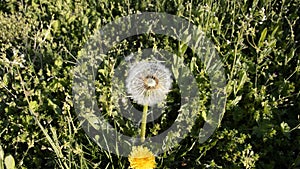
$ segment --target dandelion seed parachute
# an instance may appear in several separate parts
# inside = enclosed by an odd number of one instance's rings
[[[157,62],[147,62],[143,61],[137,63],[130,68],[129,74],[126,80],[126,85],[127,91],[130,95],[133,100],[139,104],[152,106],[164,100],[171,87],[172,83],[171,74],[169,70],[163,65]]]

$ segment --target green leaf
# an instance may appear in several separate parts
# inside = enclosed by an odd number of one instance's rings
[[[4,169],[3,161],[4,157],[4,152],[1,145],[0,146],[0,169]]]
[[[76,15],[73,15],[67,20],[68,24],[69,24],[76,20]]]
[[[82,21],[83,26],[87,26],[89,22],[89,20],[87,16],[83,16]]]
[[[285,133],[289,132],[290,130],[290,128],[288,124],[284,122],[283,122],[279,125],[281,126],[281,130]]]
[[[258,45],[260,47],[264,46],[263,45],[263,41],[265,40],[267,33],[267,28],[266,28],[262,31],[261,36],[259,40]]]
[[[231,102],[232,106],[236,106],[242,98],[242,96],[236,96],[236,98]]]
[[[33,111],[36,111],[37,110],[39,105],[38,105],[37,101],[30,101],[29,104],[29,109]]]
[[[15,162],[13,157],[11,156],[13,155],[8,155],[10,156],[5,157],[5,165],[7,169],[14,169],[15,167]]]
[[[1,145],[0,146],[0,161],[4,159],[4,152]]]
[[[59,31],[60,27],[60,21],[59,20],[55,20],[52,22],[52,26],[54,31],[55,32]]]
[[[63,60],[61,59],[56,59],[54,63],[58,68],[61,68],[63,64]]]
[[[7,86],[9,82],[8,74],[6,74],[8,73],[4,74],[3,78],[3,82],[4,86]]]
[[[279,27],[280,26],[276,26],[276,27],[272,32],[271,37],[275,37],[275,33],[276,34]]]
[[[242,71],[244,72],[240,72],[239,75],[241,78],[240,82],[239,83],[237,88],[235,89],[234,94],[237,95],[238,91],[242,89],[246,81],[248,80],[247,71]]]
[[[47,98],[48,104],[55,112],[57,114],[61,114],[62,111],[60,107],[51,100],[52,99]]]

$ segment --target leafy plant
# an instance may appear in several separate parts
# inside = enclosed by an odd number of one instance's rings
[[[114,63],[118,64],[126,55],[148,48],[160,48],[176,54],[183,59],[195,77],[200,93],[201,101],[196,121],[198,125],[193,127],[190,134],[176,147],[157,158],[158,168],[299,168],[300,135],[299,131],[300,117],[300,101],[299,97],[300,81],[299,28],[300,22],[298,9],[300,5],[298,0],[230,1],[216,1],[210,0],[200,1],[165,0],[149,1],[113,1],[79,0],[75,1],[49,0],[9,0],[0,2],[0,167],[31,168],[128,168],[128,159],[110,153],[97,146],[84,132],[74,110],[72,91],[73,70],[81,50],[89,38],[101,27],[119,17],[146,11],[167,13],[179,16],[197,25],[214,44],[217,51],[225,66],[227,84],[226,88],[227,96],[226,112],[217,130],[205,143],[198,143],[198,135],[208,110],[211,93],[209,79],[204,65],[198,56],[185,44],[171,37],[153,34],[143,34],[128,38],[113,47],[98,70],[98,76],[95,82],[97,97],[100,106],[109,121],[120,131],[129,135],[136,135],[138,126],[123,118],[118,111],[118,104],[112,101],[115,97],[111,87],[111,79],[113,75]],[[156,135],[167,129],[177,118],[179,107],[171,103],[178,102],[179,89],[175,87],[168,97],[165,111],[160,118],[152,123],[148,123],[150,136]]]

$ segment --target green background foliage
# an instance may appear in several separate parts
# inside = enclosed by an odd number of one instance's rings
[[[116,156],[98,147],[82,130],[73,108],[72,93],[72,72],[76,62],[76,57],[90,36],[102,26],[119,17],[146,11],[170,13],[184,18],[200,28],[212,40],[225,67],[227,82],[226,90],[227,94],[226,111],[218,129],[205,143],[201,144],[197,141],[199,126],[194,127],[190,134],[178,146],[156,158],[158,168],[300,168],[300,99],[299,95],[300,83],[300,63],[299,46],[300,41],[299,0],[265,0],[243,1],[236,0],[216,1],[211,0],[195,1],[172,0],[142,1],[50,0],[8,0],[0,2],[0,148],[0,168],[12,166],[14,162],[16,168],[128,168],[129,164],[126,158]],[[119,117],[117,110],[111,99],[110,81],[109,81],[111,66],[109,61],[116,61],[115,55],[122,56],[146,48],[156,47],[173,51],[182,57],[197,79],[203,103],[198,113],[200,125],[208,109],[210,93],[209,82],[200,59],[183,44],[171,38],[159,35],[147,34],[126,39],[113,49],[107,59],[108,63],[99,70],[99,76],[95,85],[104,86],[103,90],[98,91],[99,102],[103,110],[121,131],[129,135],[136,134],[131,123]],[[168,128],[176,118],[176,112],[166,114],[155,124],[149,124],[148,136],[156,135]],[[169,104],[168,112],[179,109]],[[172,103],[176,97],[169,97],[169,102]]]

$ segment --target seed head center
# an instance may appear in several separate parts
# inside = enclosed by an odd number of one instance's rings
[[[147,76],[144,80],[144,85],[146,89],[155,89],[157,87],[158,83],[158,79],[156,77],[152,76]]]
[[[156,85],[156,81],[152,78],[147,78],[147,85],[150,87],[155,87]]]

